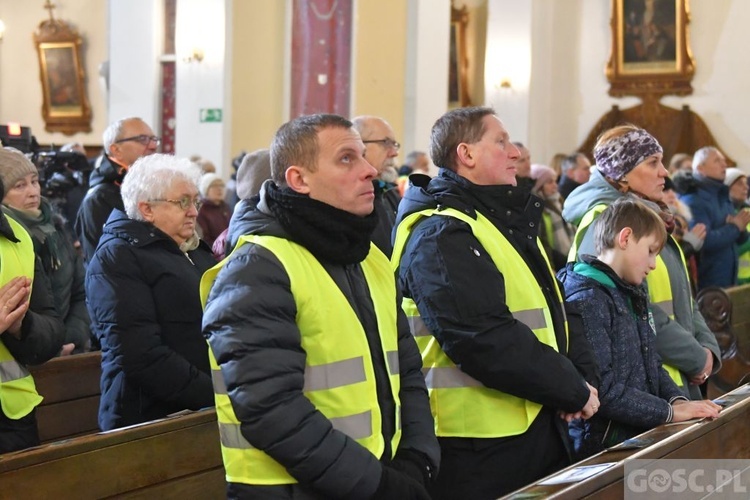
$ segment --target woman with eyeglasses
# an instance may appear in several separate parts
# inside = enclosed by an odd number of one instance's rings
[[[215,264],[210,248],[196,236],[196,219],[200,205],[198,187],[201,170],[186,159],[177,159],[168,155],[157,154],[141,158],[133,164],[123,182],[121,190],[125,212],[114,210],[105,225],[99,246],[87,269],[86,290],[93,331],[102,347],[102,391],[99,410],[99,426],[103,431],[161,418],[181,410],[195,410],[214,405],[207,350],[201,331],[202,309],[199,297],[199,285],[202,274]]]

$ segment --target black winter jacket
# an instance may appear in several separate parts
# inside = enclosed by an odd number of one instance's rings
[[[559,352],[540,342],[526,325],[514,319],[506,304],[504,278],[467,224],[453,217],[429,217],[419,221],[407,242],[398,270],[398,282],[404,295],[415,300],[423,320],[449,358],[468,374],[490,388],[533,401],[550,408],[572,413],[582,409],[589,397],[582,373],[590,380],[596,380],[593,356],[582,332],[571,328],[569,344],[565,337],[564,314],[555,290],[559,285],[550,272],[535,240],[543,209],[542,200],[529,194],[527,189],[510,186],[477,186],[449,170],[441,169],[438,176],[419,189],[409,189],[399,208],[397,224],[411,213],[434,207],[454,208],[473,217],[479,211],[497,227],[525,259],[538,282],[528,285],[539,287],[546,297],[552,314]],[[578,369],[568,357],[580,358]]]
[[[625,283],[609,266],[589,256],[584,256],[585,263],[571,263],[558,274],[564,285],[567,300],[582,320],[586,336],[593,348],[602,379],[599,388],[600,409],[589,421],[575,420],[570,424],[570,434],[573,439],[578,459],[583,459],[606,448],[671,420],[672,414],[671,401],[685,397],[661,365],[661,359],[657,353],[655,329],[649,308],[648,295],[645,289]]]
[[[33,217],[26,213],[9,207],[5,208],[27,229],[33,241],[35,253],[40,259],[44,273],[49,279],[58,315],[65,323],[65,343],[75,343],[73,354],[81,353],[89,350],[91,343],[90,318],[87,311],[84,282],[85,278],[83,260],[73,245],[72,236],[64,220],[46,199],[42,199],[40,207],[42,217]]]
[[[104,225],[107,221],[111,212],[115,209],[123,211],[124,207],[120,192],[120,185],[124,178],[125,173],[123,167],[113,162],[109,157],[104,155],[100,164],[91,174],[89,181],[90,187],[79,208],[74,227],[84,253],[84,257],[87,262],[91,260],[102,235]]]
[[[98,422],[103,431],[164,417],[171,413],[186,409],[195,410],[213,405],[213,393],[206,345],[201,333],[202,310],[199,295],[199,285],[202,274],[216,263],[204,242],[196,249],[184,254],[173,239],[149,223],[129,219],[122,211],[114,210],[106,224],[99,248],[87,269],[86,290],[93,331],[102,345],[101,397]]]
[[[290,278],[275,256],[260,245],[247,244],[235,251],[218,275],[210,292],[204,315],[204,332],[220,366],[234,410],[241,423],[242,434],[253,446],[264,451],[287,469],[300,484],[279,486],[254,486],[233,483],[229,485],[229,493],[244,498],[370,498],[378,488],[383,463],[389,462],[387,450],[381,460],[346,435],[333,429],[330,422],[302,393],[306,359],[296,321],[296,305],[290,289]],[[427,394],[421,371],[421,359],[400,306],[400,296],[393,307],[399,307],[398,326],[399,363],[401,376],[402,436],[398,452],[408,451],[417,454],[435,470],[439,460],[439,449],[435,438]],[[377,325],[366,282],[359,264],[341,266],[321,262],[352,305],[363,325],[371,346],[379,342]],[[241,234],[261,234],[290,238],[268,210],[261,190],[261,199],[241,200],[230,224],[228,240],[231,249]],[[372,349],[379,405],[385,415],[383,431],[386,443],[393,434],[393,402],[388,391],[388,375],[379,350]]]
[[[396,215],[401,198],[397,186],[378,179],[373,181],[375,195],[374,206],[378,216],[378,223],[372,235],[371,240],[386,256],[390,258],[392,251],[392,232],[394,227]]]

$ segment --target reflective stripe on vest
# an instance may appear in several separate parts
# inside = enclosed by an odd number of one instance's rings
[[[42,401],[42,397],[37,393],[33,379],[27,369],[16,361],[4,343],[0,340],[0,406],[3,412],[8,418],[16,420],[27,416]],[[4,237],[0,237],[0,286],[4,285],[17,276],[26,276],[33,280],[34,272],[34,253],[33,244],[29,235],[21,225],[9,216],[6,217],[19,243],[14,243]]]
[[[503,437],[521,434],[526,431],[539,413],[541,406],[531,401],[488,388],[456,366],[443,351],[422,320],[413,299],[405,298],[402,304],[423,359],[423,371],[428,389],[437,435],[445,437]],[[391,266],[396,270],[411,232],[421,218],[433,216],[448,216],[457,218],[467,223],[478,240],[505,278],[507,306],[516,320],[527,325],[540,341],[557,351],[558,347],[546,298],[538,286],[530,286],[536,279],[524,260],[506,238],[479,212],[476,220],[456,210],[428,210],[408,215],[397,227]],[[538,237],[537,245],[546,262],[551,278],[556,279]],[[562,296],[556,287],[558,301],[562,311]]]
[[[379,458],[385,448],[382,433],[382,416],[379,410],[372,359],[366,333],[348,300],[321,264],[304,248],[288,240],[267,236],[243,236],[234,251],[249,243],[263,246],[276,256],[288,274],[297,310],[297,324],[301,334],[301,347],[307,355],[302,392],[331,423],[334,429],[347,435]],[[226,384],[213,352],[209,349],[217,412],[227,481],[258,485],[287,484],[297,482],[280,464],[260,450],[252,446],[242,434],[240,424],[233,410]],[[375,311],[392,396],[395,402],[395,434],[391,441],[391,450],[395,454],[401,435],[400,402],[398,396],[400,385],[398,353],[395,280],[386,257],[372,245],[369,255],[361,264]],[[204,274],[201,283],[201,296],[205,305],[212,283],[226,260]],[[261,443],[264,436],[258,436]]]
[[[675,315],[671,284],[666,266],[660,254],[656,259],[656,268],[648,274],[647,279],[650,304],[657,306],[674,321]],[[573,246],[568,257],[568,263],[578,260],[578,247],[582,241],[588,228],[601,213],[606,209],[607,205],[601,204],[595,206],[584,215],[576,233]],[[662,367],[668,372],[671,379],[680,387],[684,387],[685,383],[682,375],[678,369],[663,362]],[[678,244],[676,244],[688,282],[689,284],[689,276],[684,255]]]

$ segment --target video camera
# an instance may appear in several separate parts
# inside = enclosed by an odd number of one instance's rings
[[[38,168],[40,185],[42,189],[42,196],[52,200],[64,199],[69,191],[78,186],[86,186],[90,171],[90,167],[86,157],[82,154],[75,152],[49,151],[41,151],[37,150],[27,155]]]
[[[35,138],[31,133],[30,128],[13,123],[5,125],[0,125],[0,142],[4,146],[8,146],[17,149],[26,155],[38,169],[41,194],[53,202],[65,200],[69,191],[78,186],[86,187],[91,168],[85,155],[76,152],[48,151],[42,151]]]
[[[0,125],[0,142],[4,146],[14,147],[24,153],[37,168],[41,190],[41,195],[48,199],[58,213],[63,215],[69,224],[75,219],[78,208],[88,188],[88,181],[91,169],[85,155],[75,152],[47,150],[42,150],[28,127],[22,127],[18,124]]]

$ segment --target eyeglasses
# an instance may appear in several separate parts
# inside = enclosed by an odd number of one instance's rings
[[[401,146],[400,143],[389,138],[377,140],[365,140],[362,142],[366,144],[369,143],[378,143],[383,145],[387,149],[393,148],[391,149],[399,150]]]
[[[201,206],[204,205],[202,201],[198,199],[194,199],[188,196],[185,196],[179,199],[157,199],[149,200],[149,202],[166,202],[171,203],[177,205],[184,211],[188,211],[191,206],[194,206],[196,210],[200,210]]]
[[[161,141],[160,137],[156,136],[151,136],[143,134],[139,135],[125,138],[115,141],[116,144],[119,143],[131,141],[137,142],[142,145],[146,146],[153,142],[159,145]]]

